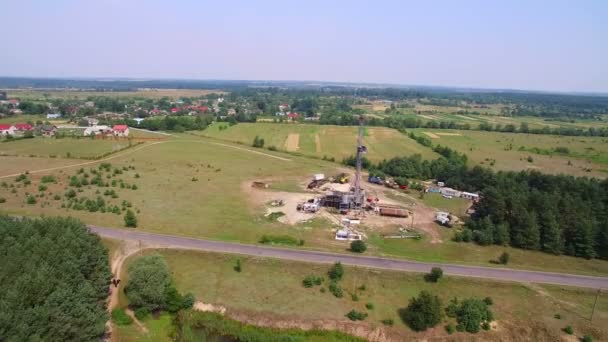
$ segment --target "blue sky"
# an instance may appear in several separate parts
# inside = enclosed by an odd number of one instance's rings
[[[608,1],[518,1],[330,1],[294,1],[96,0],[2,0],[0,6],[0,30],[2,37],[0,52],[0,76],[62,77],[118,77],[153,78],[308,80],[395,83],[401,84],[572,91],[608,92]]]

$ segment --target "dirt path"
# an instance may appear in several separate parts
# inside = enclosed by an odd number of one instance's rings
[[[460,136],[463,134],[457,133],[436,133],[436,135],[443,136]]]
[[[317,153],[321,153],[322,150],[320,137],[319,134],[316,134],[315,137],[315,145],[316,151]]]
[[[424,134],[433,139],[438,139],[441,137],[439,136],[438,135],[431,132],[423,132]]]
[[[295,133],[289,133],[287,138],[285,142],[285,148],[287,151],[294,152],[299,150],[299,138],[300,138],[299,134]]]

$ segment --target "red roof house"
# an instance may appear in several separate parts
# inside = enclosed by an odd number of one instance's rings
[[[174,107],[175,108],[171,108],[171,113],[176,113],[180,110],[179,109]]]
[[[128,136],[129,134],[129,129],[127,125],[114,125],[113,127],[114,135],[117,136]]]
[[[16,130],[21,131],[29,131],[33,130],[33,126],[31,124],[25,123],[18,123],[14,125],[16,129]]]
[[[297,119],[299,116],[299,114],[294,112],[289,112],[291,113],[287,114],[287,117],[291,119]]]

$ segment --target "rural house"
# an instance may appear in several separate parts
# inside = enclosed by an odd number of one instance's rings
[[[129,129],[127,125],[114,125],[113,127],[114,135],[116,136],[125,137],[129,135]]]
[[[113,132],[112,128],[109,127],[104,125],[94,125],[96,126],[87,127],[84,131],[83,135],[85,136],[98,135],[105,135],[112,134]]]
[[[27,132],[32,132],[34,128],[31,124],[27,123],[18,123],[14,125],[15,129],[15,134],[20,135],[22,135],[26,133]]]
[[[55,136],[55,135],[57,131],[57,127],[53,125],[40,125],[36,127],[40,135],[44,137],[50,137]]]
[[[46,116],[47,119],[56,119],[61,118],[62,115],[59,113],[48,113]]]

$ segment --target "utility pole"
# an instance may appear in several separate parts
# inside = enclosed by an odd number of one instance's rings
[[[598,289],[594,303],[591,315],[590,321],[592,322],[594,314],[598,299],[600,295],[601,289]]]

